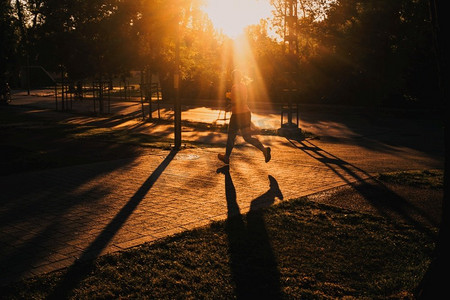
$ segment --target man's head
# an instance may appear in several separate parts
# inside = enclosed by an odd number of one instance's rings
[[[234,83],[238,83],[242,81],[242,72],[238,69],[236,69],[232,71],[232,79]]]

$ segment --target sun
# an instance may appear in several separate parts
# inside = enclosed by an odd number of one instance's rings
[[[249,25],[258,24],[261,19],[271,17],[272,6],[270,4],[270,0],[206,0],[203,9],[208,15],[216,29],[223,32],[223,33],[231,38],[235,39],[244,33],[244,29]]]

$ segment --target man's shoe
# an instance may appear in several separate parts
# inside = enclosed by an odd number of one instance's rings
[[[226,157],[228,156],[222,154],[218,154],[218,159],[222,161],[223,163],[228,164],[229,164],[229,157]]]
[[[269,147],[265,148],[264,157],[265,155],[265,162],[268,163],[270,161],[271,157],[271,149],[272,148]]]

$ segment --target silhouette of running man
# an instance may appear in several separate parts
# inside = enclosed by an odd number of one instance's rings
[[[240,130],[244,140],[259,149],[264,155],[266,164],[271,158],[271,147],[264,147],[262,143],[256,138],[251,135],[251,112],[247,104],[248,96],[247,86],[243,81],[242,73],[238,70],[233,70],[232,75],[233,83],[230,96],[231,102],[231,115],[229,123],[228,134],[225,154],[218,154],[218,159],[227,164],[229,164],[230,157],[238,131]]]

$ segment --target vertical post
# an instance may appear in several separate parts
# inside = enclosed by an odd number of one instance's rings
[[[72,83],[69,83],[68,91],[70,99],[70,108],[72,111],[73,107],[73,96]]]
[[[62,66],[61,68],[61,82],[62,92],[61,99],[62,107],[62,111],[66,110],[65,109],[65,104],[64,87],[64,71]]]
[[[140,99],[141,103],[142,119],[145,120],[144,103],[144,84],[144,74],[142,68],[140,71]]]
[[[288,91],[288,96],[287,94],[288,98],[288,124],[291,125],[292,123],[292,89]]]
[[[175,96],[174,111],[174,146],[176,150],[180,149],[181,145],[181,112],[180,93],[179,89],[180,81],[180,29],[179,14],[176,20],[177,32],[176,39],[175,60],[174,83]]]
[[[95,81],[93,81],[92,86],[92,92],[93,96],[92,100],[93,98],[94,113],[96,113],[96,93],[95,88],[96,90],[96,85]]]
[[[104,106],[103,89],[103,78],[101,75],[99,82],[99,113],[102,114],[104,113]]]
[[[151,73],[148,67],[146,69],[146,97],[148,97],[148,98],[149,115],[148,116],[150,121],[152,121],[152,80]]]
[[[29,57],[28,50],[29,52],[28,47],[28,40],[27,42],[27,70],[26,74],[27,74],[26,80],[27,84],[27,94],[29,97],[30,93],[31,80],[30,69]]]
[[[111,91],[110,87],[112,86],[112,80],[110,80],[108,84],[109,84],[108,91],[107,89],[108,97],[108,113],[111,113]]]
[[[280,108],[281,114],[281,119],[280,124],[283,124],[283,118],[284,112],[283,108],[284,108],[283,104],[281,104],[281,110]]]
[[[157,94],[157,107],[158,115],[158,119],[161,119],[160,112],[160,107],[159,100],[160,102],[159,91],[159,81],[156,86]]]
[[[122,81],[120,78],[119,83],[119,94],[122,101],[123,96],[122,91],[122,84],[121,86]]]
[[[55,109],[58,110],[58,104],[57,89],[57,81],[55,81]]]

